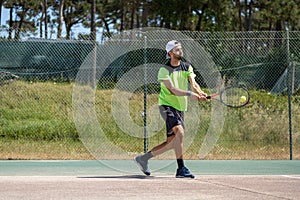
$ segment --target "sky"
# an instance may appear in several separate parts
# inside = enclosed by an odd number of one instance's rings
[[[7,20],[7,19],[9,15],[9,10],[8,9],[4,9],[2,6],[2,12],[1,21],[1,25],[4,25],[6,20]]]

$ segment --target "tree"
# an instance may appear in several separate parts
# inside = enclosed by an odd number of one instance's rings
[[[48,37],[48,16],[47,11],[48,9],[47,0],[44,0],[43,2],[44,4],[43,9],[44,7],[43,11],[45,18],[44,17],[44,22],[45,32],[44,30],[45,34],[45,39],[49,38]]]
[[[9,19],[7,23],[9,34],[8,38],[12,38],[19,39],[21,33],[26,34],[34,33],[39,27],[40,33],[40,37],[48,38],[48,27],[52,28],[57,27],[57,38],[61,38],[62,30],[64,24],[66,31],[66,38],[70,40],[72,27],[77,24],[81,24],[85,27],[91,29],[91,35],[96,35],[96,27],[103,28],[103,36],[110,37],[113,31],[122,31],[135,28],[144,27],[159,27],[177,30],[218,31],[255,31],[268,30],[270,31],[299,30],[300,12],[299,0],[283,0],[279,1],[261,0],[188,0],[184,1],[170,0],[73,0],[44,0],[40,1],[32,0],[0,0],[0,4],[9,9],[10,13]]]
[[[202,27],[202,25],[201,27],[203,20],[204,16],[204,12],[205,14],[207,7],[208,9],[208,3],[206,0],[205,2],[201,2],[200,4],[195,7],[193,11],[195,12],[197,17],[197,21],[195,29],[196,31],[200,31]]]
[[[71,31],[71,29],[74,25],[82,23],[87,17],[87,15],[90,11],[90,10],[87,5],[86,7],[86,2],[81,0],[82,1],[69,0],[65,0],[64,3],[65,3],[64,6],[63,16],[65,24],[66,32],[66,39],[70,39]]]
[[[64,22],[63,18],[64,4],[64,0],[60,0],[59,2],[59,6],[58,9],[59,7],[58,18],[58,25],[57,34],[57,38],[59,39],[61,38],[62,28],[63,20]]]
[[[12,39],[12,32],[15,31],[15,35],[14,39],[19,41],[21,32],[25,33],[30,32],[34,32],[36,29],[35,25],[34,20],[32,20],[35,16],[36,12],[35,8],[38,6],[37,2],[33,0],[22,0],[17,2],[10,0],[9,1],[5,1],[3,4],[5,8],[9,8],[10,9],[9,28],[9,39]],[[13,20],[13,10],[15,10],[16,15]]]
[[[236,16],[235,14],[235,18],[239,19],[237,20],[238,22],[239,31],[242,31],[242,26],[243,28],[242,23],[242,7],[240,1],[241,0],[235,0],[235,6],[237,14]]]
[[[252,29],[252,25],[253,15],[252,11],[253,13],[253,0],[249,0],[249,4],[248,5],[248,0],[245,0],[244,3],[245,12],[244,10],[245,20],[245,30],[247,31],[251,31]]]
[[[96,25],[95,21],[96,9],[96,0],[92,0],[91,3],[91,32],[90,30],[91,34],[90,32],[91,36],[90,37],[92,41],[96,41]]]
[[[38,13],[37,12],[37,16],[39,12],[40,14],[41,12],[40,16],[39,21],[40,37],[42,38],[44,32],[44,38],[47,39],[48,37],[48,23],[50,20],[50,16],[48,14],[48,8],[51,4],[52,6],[54,2],[53,2],[50,0],[42,0],[44,1],[40,1]]]

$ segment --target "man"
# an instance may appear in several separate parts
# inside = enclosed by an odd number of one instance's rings
[[[166,47],[168,63],[159,69],[158,76],[158,80],[161,84],[161,88],[159,96],[159,106],[161,114],[166,123],[167,135],[167,140],[153,148],[150,151],[143,155],[135,157],[135,160],[145,175],[150,175],[150,171],[148,167],[148,160],[169,150],[174,148],[178,166],[176,174],[176,178],[194,178],[194,175],[185,167],[183,157],[184,126],[184,113],[187,109],[187,98],[188,96],[195,100],[206,100],[206,94],[201,89],[199,85],[195,80],[195,75],[191,65],[181,60],[183,56],[182,46],[178,41],[172,40],[167,43]],[[188,83],[190,83],[190,87],[193,91],[188,91]]]

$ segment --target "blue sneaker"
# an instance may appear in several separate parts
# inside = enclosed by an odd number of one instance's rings
[[[141,156],[138,156],[133,159],[135,160],[137,164],[140,168],[143,173],[148,176],[151,174],[150,171],[150,169],[148,167],[148,161],[145,161],[141,159]]]
[[[189,169],[185,167],[180,168],[182,169],[177,169],[176,178],[195,178],[195,177],[194,175],[190,173]]]

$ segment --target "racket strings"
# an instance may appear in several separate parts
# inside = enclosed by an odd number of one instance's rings
[[[225,90],[221,97],[223,102],[228,105],[230,106],[237,107],[242,106],[248,103],[249,99],[249,95],[248,91],[242,88],[229,88]]]

